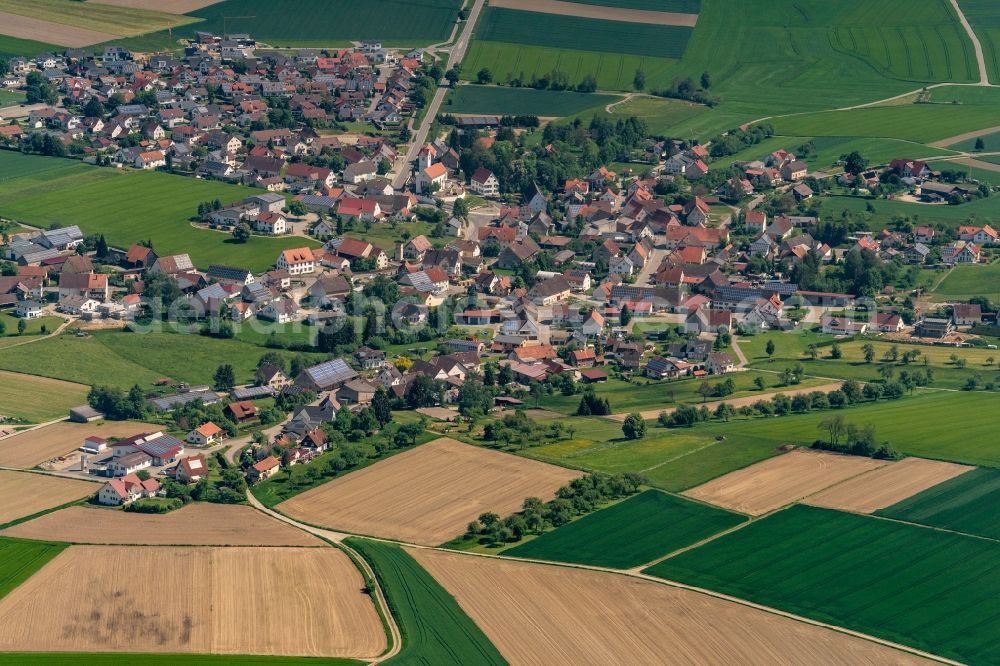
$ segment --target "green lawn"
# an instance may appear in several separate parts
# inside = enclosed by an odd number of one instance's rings
[[[0,57],[9,58],[20,56],[32,57],[45,52],[55,53],[62,48],[56,45],[32,40],[22,39],[5,35],[0,35]]]
[[[1000,607],[995,603],[1000,591],[1000,544],[854,514],[797,505],[646,570],[653,575],[711,589],[901,643],[968,663],[996,663],[1000,658]]]
[[[1000,470],[977,468],[928,489],[899,503],[877,512],[878,515],[1000,540],[1000,514],[997,510],[1000,502]]]
[[[400,629],[403,644],[400,654],[383,663],[396,665],[481,664],[503,664],[507,663],[485,635],[463,611],[453,597],[408,554],[397,545],[351,537],[345,543],[360,553],[371,565],[385,594],[392,613]]]
[[[0,537],[0,599],[8,594],[66,548],[67,544],[20,540]]]
[[[25,93],[6,89],[0,89],[0,107],[4,107],[24,103],[26,99]]]
[[[14,417],[37,423],[65,417],[69,409],[86,403],[87,399],[88,387],[82,385],[64,384],[53,385],[47,379],[26,375],[0,372],[0,415]],[[27,350],[20,351],[27,354]]]
[[[740,515],[656,490],[648,490],[622,502],[588,515],[513,548],[503,551],[503,555],[560,562],[568,562],[625,569],[637,566],[698,542],[745,521]]]
[[[35,319],[25,320],[26,329],[24,335],[18,334],[18,325],[21,320],[8,312],[0,312],[0,320],[4,328],[4,333],[0,335],[0,339],[6,338],[12,342],[28,340],[32,336],[40,335],[54,331],[63,323],[63,319],[56,316],[45,316]]]
[[[555,91],[493,86],[461,85],[449,92],[442,107],[442,113],[553,116],[569,116],[591,109],[602,108],[620,98],[613,95],[582,93],[567,91]]]
[[[127,389],[136,383],[148,389],[161,375],[122,357],[107,348],[96,337],[82,338],[63,335],[39,341],[10,353],[0,354],[0,369],[33,374],[86,384],[113,384]]]
[[[987,265],[968,265],[956,266],[942,281],[934,291],[933,295],[936,300],[967,299],[973,296],[986,296],[995,302],[1000,300],[1000,261]]]
[[[84,3],[71,0],[0,0],[0,11],[46,21],[117,35],[128,36],[163,30],[194,22],[198,20],[188,16],[148,10],[92,3]],[[36,55],[34,52],[23,55]]]
[[[188,220],[195,215],[200,202],[220,199],[224,205],[260,191],[221,183],[149,171],[121,171],[50,158],[0,151],[0,208],[6,216],[33,226],[48,227],[54,224],[78,224],[85,233],[103,233],[112,246],[127,248],[138,240],[151,240],[158,255],[189,253],[197,267],[205,268],[212,263],[240,266],[259,272],[272,266],[282,249],[316,243],[299,237],[270,238],[254,237],[246,243],[236,243],[229,234],[193,228]]]
[[[610,114],[600,113],[597,115],[607,115],[613,119],[635,116],[645,122],[649,132],[654,135],[673,136],[677,127],[700,118],[710,112],[707,107],[679,100],[651,97],[634,97],[614,106]]]

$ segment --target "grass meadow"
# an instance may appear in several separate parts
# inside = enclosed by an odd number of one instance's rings
[[[857,214],[862,219],[867,221],[870,230],[878,231],[887,226],[895,218],[909,219],[915,226],[921,224],[940,223],[952,228],[968,223],[973,216],[978,224],[986,223],[1000,219],[997,200],[992,197],[985,199],[979,199],[958,205],[933,205],[900,201],[878,200],[868,198],[845,196],[826,196],[819,199],[820,205],[819,212],[823,218],[839,218],[843,211]],[[866,209],[869,202],[875,210],[871,213]]]
[[[66,548],[66,544],[21,540],[0,537],[0,599],[26,580],[34,573]]]
[[[188,252],[197,267],[204,268],[213,263],[241,266],[258,273],[272,266],[282,249],[315,243],[300,237],[265,238],[257,236],[242,244],[234,242],[230,234],[193,228],[188,220],[196,214],[198,203],[218,199],[225,205],[260,191],[227,184],[150,171],[121,171],[51,158],[2,151],[0,155],[0,207],[6,216],[30,225],[47,228],[52,225],[78,224],[85,234],[102,233],[111,245],[125,249],[139,240],[151,240],[158,256]]]
[[[974,130],[995,126],[997,121],[995,110],[987,106],[958,105],[914,104],[871,107],[846,111],[827,111],[775,118],[769,121],[774,127],[776,133],[791,136],[836,137],[893,138],[922,143],[937,141]]]
[[[995,262],[987,265],[967,265],[957,266],[949,272],[933,292],[935,300],[966,299],[976,295],[986,296],[994,301],[1000,300],[1000,262]]]
[[[992,83],[1000,82],[1000,9],[993,0],[959,0],[959,4],[964,14],[976,33],[982,45],[986,62],[989,78]]]
[[[383,663],[400,665],[437,664],[503,664],[507,663],[485,635],[464,612],[453,597],[408,554],[397,545],[351,537],[345,543],[357,551],[368,561],[384,591],[388,604],[401,632],[403,645],[399,654]]]
[[[971,663],[994,663],[1000,659],[1000,644],[995,639],[1000,629],[1000,609],[995,602],[1000,590],[1000,571],[997,567],[999,543],[859,515],[797,505],[647,569],[653,575],[722,592]]]
[[[926,490],[897,504],[876,512],[877,515],[954,531],[1000,540],[1000,513],[996,510],[1000,499],[1000,470],[979,468],[960,475]]]
[[[503,551],[508,556],[618,568],[628,568],[647,563],[737,525],[747,519],[740,515],[656,490],[647,490],[624,501],[583,517],[525,543]]]
[[[34,56],[46,52],[57,52],[61,47],[54,45],[33,40],[29,40],[0,34],[0,58],[10,58],[20,56]]]
[[[578,114],[590,109],[600,109],[616,100],[618,96],[564,91],[555,91],[491,86],[463,85],[452,90],[446,98],[442,109],[443,113],[555,116],[561,117]]]

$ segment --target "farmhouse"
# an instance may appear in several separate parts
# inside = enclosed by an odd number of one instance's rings
[[[473,174],[470,180],[470,188],[477,194],[487,197],[494,197],[499,196],[499,182],[493,172],[480,166]]]
[[[135,473],[130,473],[118,478],[109,481],[98,491],[98,502],[105,505],[116,506],[126,505],[137,499],[157,496],[160,492],[160,482],[153,478],[142,480]]]
[[[254,483],[268,479],[280,470],[280,461],[273,456],[269,456],[254,464],[248,472],[248,478]]]
[[[224,433],[223,429],[214,423],[209,421],[196,428],[189,432],[186,438],[187,443],[198,446],[210,446],[215,444],[223,439]]]
[[[316,264],[314,255],[312,250],[308,247],[298,248],[285,250],[277,257],[276,266],[279,270],[287,270],[290,275],[301,275],[310,274],[315,271]]]
[[[199,455],[182,458],[178,463],[174,469],[174,478],[179,481],[186,483],[195,483],[207,476],[209,469],[205,457],[199,453]]]

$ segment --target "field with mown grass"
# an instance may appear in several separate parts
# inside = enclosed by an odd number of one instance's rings
[[[0,34],[0,57],[7,58],[11,58],[19,56],[34,56],[46,52],[55,52],[62,48],[56,45],[37,41],[18,38]]]
[[[968,663],[994,663],[1000,659],[1000,644],[995,639],[1000,631],[1000,610],[995,602],[1000,589],[1000,543],[860,515],[796,505],[649,568],[646,572],[663,578],[707,588],[911,646]]]
[[[109,244],[125,249],[139,240],[151,240],[158,255],[189,253],[196,266],[203,269],[214,263],[244,267],[257,272],[271,268],[282,249],[306,245],[314,246],[316,242],[299,237],[264,238],[255,236],[245,243],[236,243],[230,234],[191,227],[190,219],[196,215],[199,202],[218,199],[225,205],[261,191],[217,182],[150,171],[121,171],[53,158],[24,155],[0,151],[0,208],[6,216],[29,225],[47,228],[51,225],[78,224],[85,234],[104,234]]]
[[[586,110],[602,108],[620,98],[614,95],[542,90],[493,86],[463,85],[455,88],[448,94],[442,107],[442,113],[509,115],[568,116],[580,113]]]
[[[618,568],[628,568],[647,563],[746,521],[744,516],[655,490],[648,490],[624,501],[590,514],[501,553],[508,556]]]
[[[814,199],[819,203],[820,216],[824,219],[839,218],[844,210],[855,214],[867,222],[869,229],[876,232],[890,225],[895,218],[908,219],[914,226],[940,223],[952,228],[971,223],[970,219],[974,218],[975,225],[1000,220],[1000,200],[994,195],[989,198],[982,198],[958,205],[936,205],[848,196],[825,196]],[[874,212],[867,211],[869,202],[875,208]],[[954,163],[953,167],[962,167]]]
[[[987,265],[967,265],[957,266],[953,269],[949,273],[933,291],[934,300],[961,300],[976,296],[985,296],[995,302],[1000,301],[1000,260]]]
[[[32,422],[42,422],[67,416],[69,409],[86,403],[88,387],[81,384],[74,384],[36,376],[0,371],[0,415],[19,418]],[[30,353],[28,349],[11,351],[10,354]]]
[[[345,543],[368,561],[382,587],[389,606],[402,634],[403,644],[400,653],[383,663],[401,665],[454,663],[463,664],[501,665],[507,663],[482,631],[461,608],[453,597],[408,554],[399,545],[351,537]]]
[[[876,512],[877,515],[954,531],[1000,540],[1000,513],[997,508],[1000,497],[1000,470],[980,468],[965,473],[928,489],[901,502]]]
[[[65,321],[60,317],[54,316],[43,316],[36,319],[23,320],[8,312],[0,312],[0,320],[4,328],[4,333],[0,335],[0,343],[5,341],[13,344],[31,339],[31,337],[54,331]],[[18,332],[19,321],[25,321],[25,331],[23,335]]]
[[[959,4],[964,14],[980,40],[984,53],[989,78],[992,84],[1000,81],[1000,7],[991,0],[959,0]]]

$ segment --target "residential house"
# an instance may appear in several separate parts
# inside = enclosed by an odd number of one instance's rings
[[[202,454],[183,458],[178,463],[174,469],[174,478],[178,481],[185,483],[196,483],[209,474],[209,470],[207,462],[205,458]]]
[[[290,275],[302,275],[311,274],[315,271],[316,263],[313,251],[307,247],[297,248],[284,250],[278,257],[276,267],[280,270],[287,270]]]
[[[221,441],[224,436],[224,430],[213,422],[208,421],[189,432],[186,438],[187,443],[198,446],[211,446]]]
[[[160,493],[160,483],[155,479],[142,480],[133,472],[108,481],[98,492],[98,502],[105,505],[116,506],[126,505],[138,499],[155,496]]]
[[[495,197],[499,196],[499,182],[494,173],[487,168],[479,167],[473,174],[470,180],[470,189],[477,194],[487,197]]]

